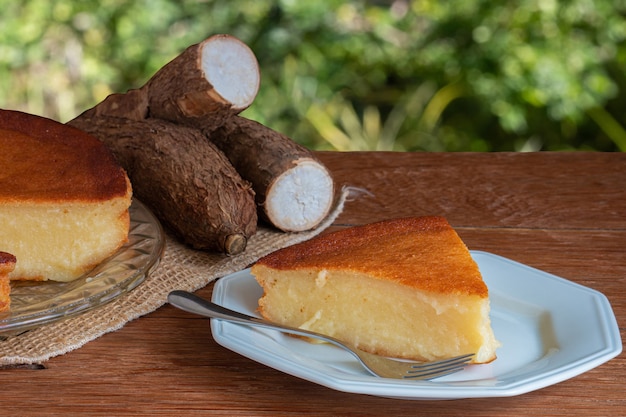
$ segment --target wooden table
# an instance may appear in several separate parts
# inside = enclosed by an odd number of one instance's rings
[[[446,401],[407,401],[338,392],[273,370],[223,348],[213,341],[207,321],[166,306],[90,343],[77,350],[42,364],[0,371],[3,415],[20,415],[52,413],[63,415],[209,415],[276,416],[287,415],[418,416],[458,415],[467,416],[626,416],[626,358],[625,353],[594,370],[552,386],[520,396]],[[613,305],[623,340],[626,323],[626,154],[572,153],[431,154],[427,153],[320,153],[321,159],[330,167],[339,183],[364,190],[355,201],[350,201],[331,229],[400,216],[435,214],[446,216],[471,249],[487,251],[507,257],[603,292]],[[210,298],[210,286],[197,293]]]

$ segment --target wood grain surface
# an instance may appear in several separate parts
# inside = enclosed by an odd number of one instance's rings
[[[275,371],[221,347],[212,339],[208,321],[166,306],[63,356],[38,365],[0,369],[2,407],[4,415],[120,415],[327,416],[626,416],[626,356],[624,352],[613,360],[579,376],[540,390],[514,397],[432,401],[410,401],[339,392]],[[626,325],[626,153],[343,153],[323,152],[318,155],[328,165],[340,185],[355,187],[354,196],[330,230],[400,216],[435,214],[445,215],[471,249],[488,251],[538,268],[603,292],[613,305],[623,341]],[[212,285],[197,292],[200,296],[211,297]]]

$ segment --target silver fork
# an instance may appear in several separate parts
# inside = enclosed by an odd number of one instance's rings
[[[467,354],[447,359],[430,362],[410,362],[402,360],[389,358],[365,352],[347,343],[325,335],[306,330],[281,325],[262,319],[231,310],[185,291],[171,291],[168,296],[168,302],[174,306],[182,310],[207,317],[219,319],[241,324],[267,328],[294,335],[316,338],[328,342],[349,352],[373,375],[386,378],[424,380],[429,380],[451,374],[462,370],[475,354]]]

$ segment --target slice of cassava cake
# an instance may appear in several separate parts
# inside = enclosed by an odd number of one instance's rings
[[[15,255],[18,261],[14,269],[9,275],[10,279],[70,281],[77,278],[117,251],[128,240],[129,224],[129,210],[132,194],[131,184],[125,172],[101,142],[84,132],[49,119],[16,111],[0,110],[0,249]]]
[[[12,254],[0,251],[0,313],[9,310],[10,306],[10,290],[11,292],[9,274],[14,270],[16,263],[16,257]]]
[[[340,230],[275,252],[261,259],[252,267],[251,271],[265,292],[259,303],[259,311],[262,316],[272,321],[329,335],[348,342],[366,351],[386,356],[418,360],[431,360],[475,352],[473,363],[485,363],[495,360],[498,345],[490,325],[488,289],[466,246],[444,217],[418,217],[391,220]]]

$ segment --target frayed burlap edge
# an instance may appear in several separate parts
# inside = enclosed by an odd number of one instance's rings
[[[262,257],[278,249],[310,239],[329,227],[341,212],[349,193],[349,189],[343,189],[335,207],[329,216],[315,230],[298,233],[284,233],[271,228],[260,227],[256,234],[249,240],[246,250],[240,255],[229,257],[190,249],[171,236],[167,236],[163,255],[157,267],[137,288],[107,304],[78,316],[46,325],[16,336],[0,341],[0,365],[18,365],[42,363],[53,357],[70,352],[103,335],[121,328],[130,321],[152,312],[166,303],[169,292],[176,290],[196,291],[219,277],[242,270]]]

